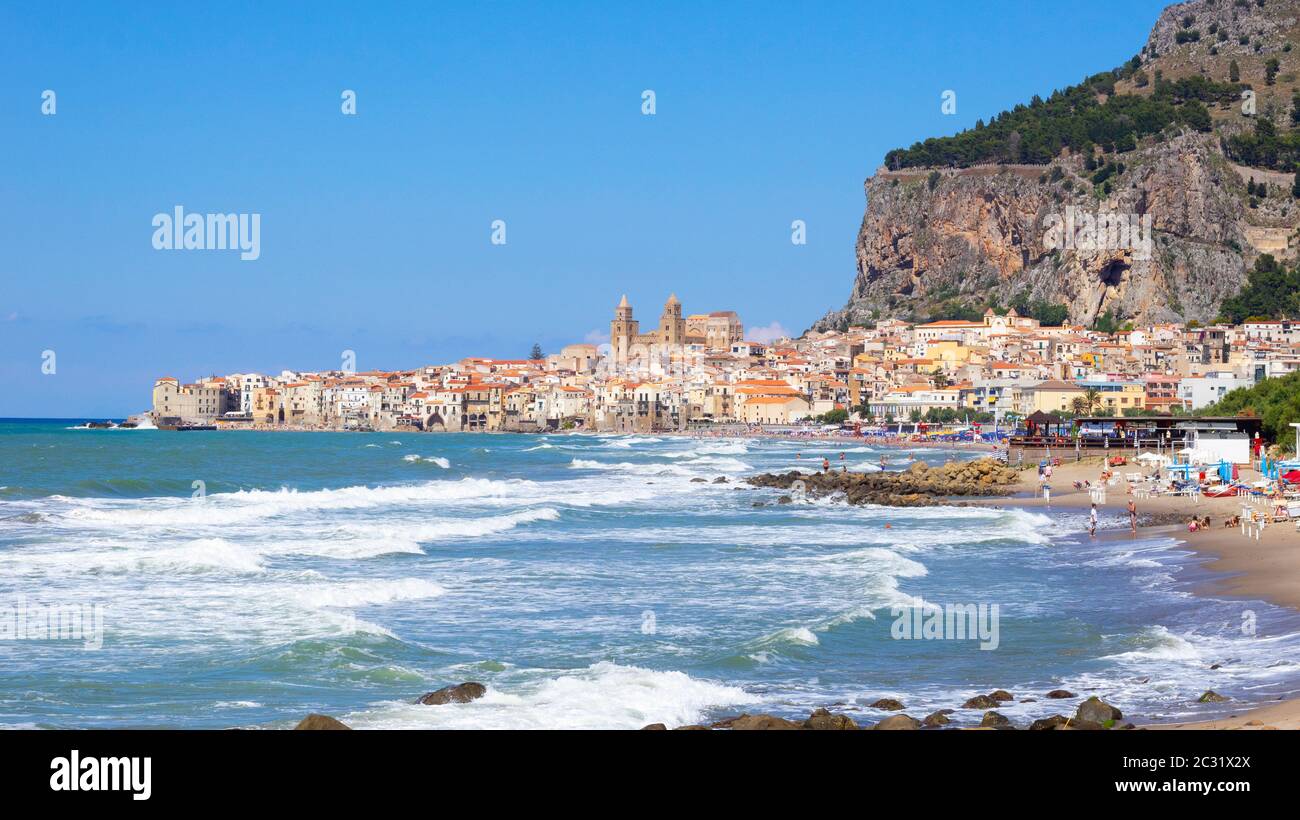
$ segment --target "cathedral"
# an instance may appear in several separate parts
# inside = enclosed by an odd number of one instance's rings
[[[633,310],[624,294],[615,311],[610,327],[611,358],[616,365],[626,366],[630,363],[655,357],[682,359],[686,346],[693,345],[712,350],[727,350],[732,343],[743,340],[743,327],[737,314],[732,310],[684,317],[681,304],[674,293],[666,301],[656,329],[646,333],[640,333],[639,322],[633,316]]]

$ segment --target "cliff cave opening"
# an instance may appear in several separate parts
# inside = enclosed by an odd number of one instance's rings
[[[1116,259],[1109,262],[1101,271],[1099,275],[1099,280],[1104,287],[1108,288],[1118,288],[1123,281],[1125,273],[1130,269],[1130,265],[1122,259]]]
[[[1099,281],[1102,286],[1093,314],[1094,318],[1102,316],[1108,302],[1113,301],[1110,297],[1112,291],[1118,291],[1122,284],[1126,273],[1131,266],[1121,258],[1109,261],[1099,273]]]

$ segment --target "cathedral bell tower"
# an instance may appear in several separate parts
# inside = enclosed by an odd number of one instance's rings
[[[665,345],[678,346],[684,345],[686,334],[686,324],[682,314],[682,305],[673,293],[665,304],[658,331],[658,342]]]
[[[622,298],[616,309],[614,317],[610,325],[610,342],[614,361],[624,365],[627,361],[632,342],[639,334],[639,322],[633,318],[633,310],[624,294]]]

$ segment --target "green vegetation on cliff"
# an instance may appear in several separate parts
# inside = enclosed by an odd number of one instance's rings
[[[1236,161],[1249,166],[1288,171],[1295,170],[1300,163],[1300,130],[1295,129],[1279,134],[1273,122],[1265,117],[1256,121],[1254,131],[1236,135],[1223,141],[1224,153]],[[1293,121],[1298,112],[1293,109]]]
[[[1220,309],[1220,320],[1232,324],[1239,324],[1250,319],[1276,319],[1300,316],[1300,263],[1289,269],[1269,254],[1261,254],[1257,259],[1242,290],[1234,296],[1224,300]]]
[[[1115,94],[1115,82],[1132,77],[1141,85],[1139,59],[1135,59],[1119,69],[1094,75],[1078,85],[1054,92],[1046,101],[1036,95],[1030,103],[999,114],[986,125],[980,120],[975,127],[949,137],[931,138],[905,149],[896,149],[886,154],[885,163],[889,169],[931,166],[965,167],[985,163],[1047,164],[1065,148],[1090,155],[1095,145],[1109,152],[1134,150],[1138,139],[1160,132],[1170,125],[1184,125],[1199,131],[1209,131],[1212,125],[1206,105],[1238,101],[1243,86],[1238,83],[1219,83],[1198,75],[1169,81],[1156,74],[1154,90],[1150,95]]]

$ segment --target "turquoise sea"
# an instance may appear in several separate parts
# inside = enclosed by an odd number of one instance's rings
[[[637,436],[197,432],[78,429],[78,421],[0,421],[0,725],[11,727],[286,727],[310,711],[331,714],[358,728],[614,728],[693,723],[747,711],[799,716],[824,705],[869,722],[883,716],[867,705],[881,697],[898,698],[916,718],[998,687],[1038,700],[1000,709],[1017,723],[1072,708],[1075,701],[1046,701],[1050,688],[1100,695],[1135,717],[1188,718],[1214,714],[1192,700],[1208,687],[1239,700],[1265,701],[1300,690],[1300,617],[1269,604],[1192,595],[1209,577],[1171,537],[1083,538],[1084,516],[978,508],[855,508],[831,501],[778,505],[776,492],[739,486],[736,480],[760,470],[814,468],[823,456],[852,469],[877,469],[883,452],[899,470],[913,457],[937,463],[969,452],[883,450],[859,443]],[[891,608],[917,603],[999,605],[998,648],[983,651],[976,640],[895,639]],[[19,613],[49,612],[49,607],[99,608],[104,623],[101,643],[18,633]],[[484,681],[490,692],[471,704],[430,707],[412,703],[425,691],[466,680]],[[954,714],[959,723],[977,723],[980,711]]]

